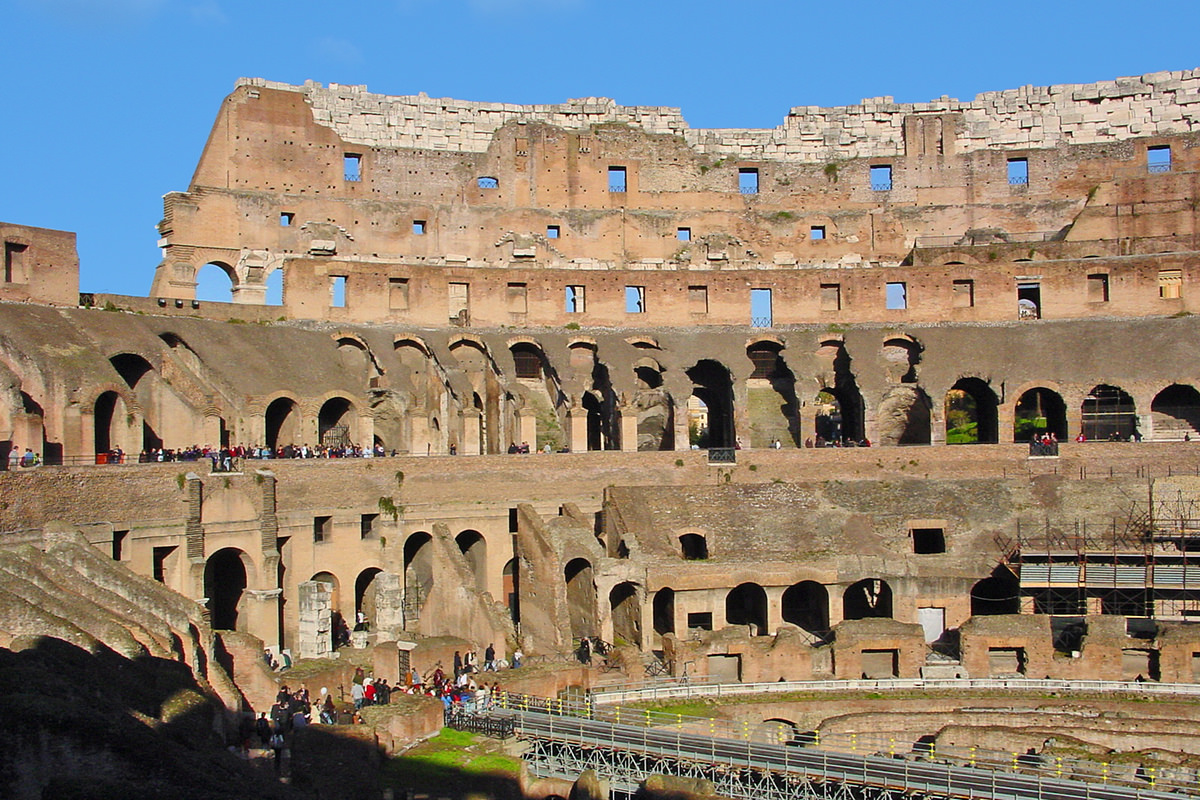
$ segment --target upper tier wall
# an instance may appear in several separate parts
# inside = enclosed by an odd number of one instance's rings
[[[851,158],[888,157],[903,154],[905,116],[954,114],[960,121],[953,132],[955,152],[968,152],[992,148],[1049,148],[1064,144],[1092,143],[1200,131],[1200,68],[1191,71],[1161,72],[1088,84],[1069,84],[981,93],[970,103],[946,97],[926,103],[894,103],[891,97],[867,98],[860,105],[826,108],[807,106],[793,108],[780,127],[772,129],[691,129],[677,108],[643,106],[625,107],[608,98],[575,99],[559,105],[522,105],[472,102],[425,96],[388,96],[369,93],[365,86],[323,85],[310,81],[301,87],[254,78],[241,78],[237,84],[305,93],[317,123],[332,128],[345,141],[376,147],[409,148],[485,153],[494,132],[511,120],[527,120],[580,131],[596,124],[621,123],[640,127],[651,133],[678,135],[705,153],[812,163]]]

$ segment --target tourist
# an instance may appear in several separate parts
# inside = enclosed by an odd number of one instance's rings
[[[353,682],[351,686],[351,694],[355,710],[361,709],[365,701],[365,691],[363,683]]]
[[[485,649],[484,671],[495,671],[496,667],[495,660],[495,651],[494,644],[490,643]]]
[[[18,445],[14,442],[11,444],[8,456],[8,463],[9,469],[15,469],[19,466],[20,460],[20,450]]]

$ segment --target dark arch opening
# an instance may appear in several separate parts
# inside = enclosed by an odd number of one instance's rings
[[[706,539],[703,535],[692,533],[680,535],[679,539],[682,557],[686,560],[704,560],[709,557]]]
[[[1035,387],[1024,392],[1019,398],[1014,410],[1014,442],[1028,442],[1034,435],[1052,434],[1060,440],[1067,440],[1066,405],[1059,393],[1043,387]]]
[[[364,615],[369,623],[373,623],[376,619],[377,607],[376,597],[377,593],[377,585],[375,579],[383,570],[376,568],[366,568],[356,577],[355,588],[355,611]]]
[[[109,358],[111,364],[125,382],[131,389],[136,388],[138,383],[152,368],[151,364],[142,356],[130,353],[121,353]]]
[[[845,590],[843,597],[843,618],[847,620],[870,618],[892,618],[892,592],[887,582],[879,579],[864,579],[852,585]]]
[[[318,417],[318,429],[320,443],[325,447],[332,448],[344,448],[352,445],[351,426],[353,419],[353,405],[347,398],[335,397],[325,402],[320,410]]]
[[[235,548],[225,548],[214,553],[205,564],[204,579],[205,594],[208,600],[211,627],[215,630],[237,630],[240,603],[243,593],[247,586],[247,576],[242,551]]]
[[[476,589],[480,592],[487,591],[486,568],[487,561],[486,550],[486,539],[476,530],[465,530],[458,535],[455,540],[473,575]]]
[[[816,352],[817,361],[823,362],[822,386],[817,396],[818,407],[814,434],[825,441],[851,440],[861,441],[865,438],[864,415],[864,404],[851,367],[851,359],[843,342],[836,340],[826,340]]]
[[[1200,432],[1200,392],[1190,385],[1172,384],[1157,394],[1152,401],[1151,408],[1153,433],[1156,440],[1182,440],[1186,437],[1194,440]]]
[[[425,532],[415,532],[406,539],[404,549],[404,571],[406,604],[419,609],[428,597],[434,585],[432,536]]]
[[[958,380],[946,394],[945,405],[946,443],[953,444],[998,443],[998,401],[995,394],[985,381],[972,377]]]
[[[265,414],[266,443],[269,448],[275,449],[285,444],[298,444],[299,424],[299,414],[296,402],[287,397],[275,399],[268,407]]]
[[[971,615],[985,615],[1016,614],[1020,612],[1020,582],[1010,569],[998,565],[989,576],[975,583],[971,590]]]
[[[750,446],[755,447],[771,447],[775,439],[793,446],[799,445],[799,403],[795,389],[795,376],[782,356],[782,346],[774,342],[760,341],[747,347],[747,355],[753,365],[747,389],[750,420]],[[761,386],[761,381],[769,381],[769,387]]]
[[[638,598],[638,586],[630,582],[624,582],[615,586],[610,592],[609,600],[613,626],[613,643],[619,645],[626,644],[641,648],[642,644],[641,633],[641,610]]]
[[[1133,398],[1119,387],[1103,384],[1094,387],[1082,403],[1082,433],[1089,439],[1129,440],[1137,431],[1137,420]]]
[[[714,360],[702,360],[686,372],[687,377],[693,382],[693,394],[706,406],[708,418],[707,437],[701,431],[700,446],[719,448],[734,447],[736,443],[732,379],[729,371],[725,366]]]
[[[520,578],[519,563],[516,558],[512,558],[505,565],[502,572],[503,589],[506,605],[510,613],[510,617],[515,624],[520,622],[519,584]]]
[[[543,368],[544,356],[540,349],[529,343],[520,342],[513,345],[510,349],[514,361],[515,377],[519,379],[540,379],[543,374]]]
[[[783,620],[812,633],[821,633],[829,630],[829,599],[827,587],[814,581],[804,581],[788,587],[783,594],[781,603]]]
[[[125,405],[117,393],[112,391],[108,391],[101,394],[96,400],[94,407],[94,452],[98,454],[107,453],[113,450],[113,426],[117,416],[116,412],[118,404]]]
[[[751,635],[760,636],[768,634],[767,613],[767,600],[765,591],[760,585],[753,583],[743,583],[731,590],[726,596],[726,624],[731,625],[745,625],[750,627]]]
[[[654,630],[656,634],[660,636],[675,632],[674,616],[675,612],[675,591],[667,586],[656,591],[653,601],[652,611]]]
[[[573,640],[596,635],[595,622],[596,592],[592,565],[586,559],[578,558],[570,561],[564,566],[564,577],[566,585],[566,594],[570,624],[570,633]]]

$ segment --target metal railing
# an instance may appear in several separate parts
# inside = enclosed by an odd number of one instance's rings
[[[708,463],[727,463],[731,464],[736,463],[736,448],[728,447],[716,447],[707,449],[708,457]]]
[[[1007,183],[1011,186],[1026,186],[1029,182],[1028,176],[1010,176]]]
[[[1166,173],[1171,171],[1172,164],[1168,162],[1169,163],[1154,163],[1148,164],[1147,169],[1148,173]]]
[[[892,182],[871,182],[871,190],[877,192],[884,192],[892,190]]]
[[[773,317],[769,316],[751,316],[751,326],[757,328],[769,328],[773,326]]]

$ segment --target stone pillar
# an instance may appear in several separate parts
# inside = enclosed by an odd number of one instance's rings
[[[73,456],[89,456],[92,452],[94,439],[92,423],[94,418],[91,414],[83,415],[80,408],[76,405],[68,405],[63,414],[62,442],[64,460]],[[84,423],[85,418],[88,424],[85,429]]]
[[[373,583],[375,590],[375,618],[372,622],[379,641],[398,638],[400,632],[404,630],[403,581],[402,576],[388,572],[380,572],[375,576]]]
[[[247,589],[244,594],[249,601],[243,604],[243,612],[246,617],[246,630],[262,639],[265,644],[283,647],[283,638],[279,623],[279,607],[282,588],[272,589]]]
[[[528,443],[530,447],[531,451],[537,448],[537,422],[536,415],[533,409],[523,408],[518,411],[518,415],[520,434],[520,442]]]
[[[195,473],[187,473],[184,484],[186,508],[185,539],[186,543],[185,556],[190,564],[191,582],[190,592],[192,597],[202,597],[204,593],[205,547],[202,513],[203,483]]]
[[[205,442],[219,448],[221,445],[221,418],[215,413],[206,415],[203,420],[203,436]]]
[[[373,449],[374,443],[374,420],[373,416],[364,414],[358,416],[357,425],[357,440],[353,442],[365,450]]]
[[[463,410],[463,433],[459,451],[462,455],[481,455],[480,440],[481,415],[478,409],[471,408]]]
[[[333,652],[332,643],[332,590],[331,585],[315,581],[307,581],[299,584],[299,625],[298,629],[297,654],[298,658],[326,658]]]
[[[844,587],[835,584],[826,586],[829,597],[829,625],[831,629],[844,620],[844,610],[843,597]]]
[[[242,284],[231,288],[231,303],[247,304],[265,305],[266,288],[265,284],[253,285]]]
[[[568,445],[573,453],[578,452],[584,452],[588,451],[587,418],[588,414],[587,410],[580,406],[572,406],[567,414],[568,432]]]
[[[931,406],[930,411],[930,445],[946,445],[945,396],[944,392],[939,395],[930,393]]]
[[[638,409],[630,404],[621,408],[621,451],[626,452],[636,452],[638,448]]]
[[[428,418],[423,416],[415,416],[410,418],[410,435],[409,440],[411,455],[425,455],[430,452],[429,425]]]
[[[677,395],[671,394],[674,402],[672,417],[675,434],[675,451],[686,451],[691,449],[691,444],[689,438],[687,399],[691,398],[689,394],[684,396],[682,401],[674,400]]]
[[[763,635],[769,635],[778,632],[784,621],[782,614],[782,596],[787,587],[764,587],[767,600],[767,629]]]

